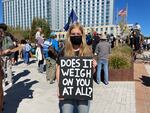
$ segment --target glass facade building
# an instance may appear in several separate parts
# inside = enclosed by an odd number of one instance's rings
[[[64,22],[65,24],[68,20],[68,16],[72,8],[76,12],[78,19],[79,22],[86,27],[100,26],[103,25],[111,25],[113,24],[113,20],[114,4],[114,0],[64,0]]]
[[[44,18],[48,19],[48,12],[46,11],[49,11],[48,7],[49,1],[47,0],[2,0],[3,8],[3,21],[7,24],[11,26],[17,27],[18,26],[24,28],[22,29],[30,28],[33,18]]]
[[[19,26],[25,29],[30,28],[33,18],[37,17],[40,18],[45,18],[49,23],[52,30],[61,31],[62,31],[64,26],[67,22],[68,20],[68,16],[73,8],[78,18],[78,20],[83,26],[88,27],[99,26],[108,25],[112,25],[113,23],[114,2],[114,0],[2,0],[3,6],[3,21],[7,24],[15,27]]]

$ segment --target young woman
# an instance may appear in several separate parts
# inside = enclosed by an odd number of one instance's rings
[[[68,31],[67,36],[67,37],[64,48],[60,53],[60,54],[57,61],[56,67],[56,78],[59,85],[60,69],[59,62],[59,57],[72,57],[77,56],[75,57],[88,56],[93,56],[92,51],[92,49],[88,46],[86,42],[86,38],[83,27],[78,23],[74,24],[73,24]],[[59,102],[60,112],[61,113],[73,113],[73,112],[75,108],[78,112],[79,113],[89,113],[89,104],[90,106],[89,100],[85,100],[81,99],[82,100],[68,99],[60,98]],[[94,60],[93,60],[93,65],[94,69],[96,65],[96,61]]]

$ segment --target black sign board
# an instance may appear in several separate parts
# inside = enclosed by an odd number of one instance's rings
[[[93,77],[92,75],[93,71],[92,64],[93,59],[90,57],[61,57],[60,60],[60,74],[59,85],[59,89],[60,97],[64,97],[65,99],[69,99],[86,100],[92,100],[93,94]]]

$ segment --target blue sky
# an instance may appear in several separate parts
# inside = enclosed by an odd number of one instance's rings
[[[150,36],[150,12],[149,14],[150,8],[150,0],[115,0],[115,11],[114,15],[115,13],[116,15],[117,9],[119,10],[126,7],[126,4],[128,4],[128,15],[127,19],[129,24],[135,24],[133,23],[138,22],[141,26],[142,33],[147,36]],[[2,6],[1,1],[3,0],[0,0],[0,22],[4,21],[2,19]]]
[[[150,36],[150,12],[149,14],[150,8],[150,0],[115,0],[115,12],[117,11],[117,7],[119,9],[125,8],[127,3],[128,5],[127,4],[128,8],[128,14],[127,19],[129,24],[133,24],[137,22],[141,25],[141,29],[142,33],[146,36]]]

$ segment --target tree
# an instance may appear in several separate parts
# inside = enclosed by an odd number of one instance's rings
[[[127,38],[130,32],[129,28],[127,24],[126,15],[124,16],[122,16],[120,21],[119,24],[120,30],[120,34],[121,38],[125,41]]]
[[[30,41],[34,42],[35,40],[36,29],[39,27],[43,28],[42,29],[42,33],[44,34],[46,38],[49,37],[50,32],[51,32],[48,21],[47,21],[44,19],[38,18],[34,18],[32,22],[30,36]]]
[[[16,39],[20,40],[25,39],[29,39],[30,30],[29,29],[25,30],[24,30],[18,26],[16,28],[9,26],[8,25],[7,31],[13,35]]]

